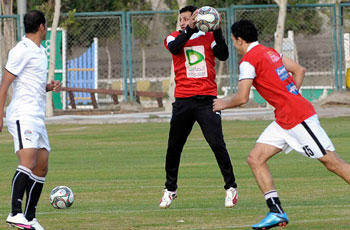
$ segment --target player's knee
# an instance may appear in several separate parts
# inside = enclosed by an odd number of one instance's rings
[[[247,162],[251,169],[252,167],[252,169],[258,167],[259,163],[260,165],[258,158],[255,156],[251,154],[250,153],[247,159]]]
[[[259,152],[252,150],[249,155],[247,159],[248,164],[252,169],[255,168],[259,167],[265,163],[267,159],[264,158],[260,153],[261,152]]]
[[[41,177],[45,177],[47,175],[48,171],[48,167],[47,165],[43,165],[41,166],[36,166],[34,170],[33,169],[34,174]]]

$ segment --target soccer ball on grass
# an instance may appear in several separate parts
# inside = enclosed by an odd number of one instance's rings
[[[68,208],[73,204],[74,200],[74,196],[73,192],[69,187],[65,186],[57,186],[51,191],[50,196],[50,202],[53,207],[59,209],[64,209]]]
[[[200,31],[207,32],[215,30],[219,27],[220,21],[220,16],[218,12],[215,8],[208,6],[203,6],[198,10],[198,14],[196,18],[196,26]]]

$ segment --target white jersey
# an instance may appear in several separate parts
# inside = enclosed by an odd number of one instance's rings
[[[31,40],[24,36],[22,39],[14,48],[10,50],[7,63],[5,69],[16,77],[12,84],[13,94],[11,102],[6,111],[6,119],[13,122],[17,120],[23,120],[37,123],[44,124],[46,105],[46,95],[47,75],[48,61],[45,49],[41,44],[39,47]]]

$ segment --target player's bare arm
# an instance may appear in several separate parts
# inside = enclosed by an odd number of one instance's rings
[[[249,99],[250,89],[252,85],[253,80],[251,79],[244,79],[238,82],[238,89],[237,93],[227,98],[219,99],[214,99],[213,106],[213,110],[214,112],[224,110],[224,109],[236,107],[244,104],[248,102]]]
[[[0,89],[0,132],[2,131],[3,125],[3,119],[2,119],[4,114],[3,113],[7,95],[8,89],[12,82],[14,81],[15,77],[14,75],[9,72],[5,69],[3,77],[1,82]]]
[[[61,84],[57,79],[56,81],[52,80],[50,84],[47,84],[46,88],[46,92],[52,91],[56,92],[56,93],[61,91]]]
[[[288,72],[290,72],[295,82],[297,89],[299,90],[301,86],[304,79],[305,74],[306,70],[305,68],[297,63],[291,59],[285,56],[283,56],[282,59],[282,61],[284,65]]]

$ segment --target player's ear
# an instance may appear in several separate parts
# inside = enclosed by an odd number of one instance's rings
[[[241,45],[242,45],[244,40],[240,37],[238,37],[237,40],[240,46]]]
[[[44,31],[45,29],[45,25],[44,24],[40,24],[39,29],[40,31]]]

